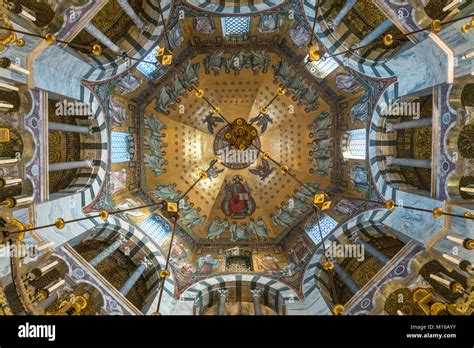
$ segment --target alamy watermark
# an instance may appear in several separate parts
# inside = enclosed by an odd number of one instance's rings
[[[328,259],[341,258],[356,258],[358,262],[364,261],[365,257],[365,250],[364,245],[356,243],[354,244],[340,244],[333,242],[330,247],[325,250],[325,255]]]
[[[216,151],[219,157],[221,162],[227,164],[250,164],[254,163],[257,159],[258,153],[258,149],[247,149],[243,150],[231,149],[230,147],[226,147],[220,149]]]
[[[78,100],[72,101],[66,99],[59,101],[55,104],[55,111],[56,115],[61,116],[87,116],[92,119],[93,113],[89,105],[82,102],[76,101]]]
[[[385,116],[406,116],[411,117],[414,119],[420,119],[420,102],[394,102],[390,101],[389,105],[385,103],[381,105],[380,110],[380,115]]]
[[[28,258],[34,261],[38,257],[41,252],[37,245],[19,244],[21,245],[13,244],[11,245],[0,245],[0,258],[8,258],[13,257],[24,258]]]

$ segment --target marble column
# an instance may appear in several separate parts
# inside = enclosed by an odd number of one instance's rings
[[[387,132],[392,132],[397,130],[406,129],[420,128],[424,127],[428,127],[432,126],[432,118],[424,118],[426,119],[421,119],[406,121],[394,124],[387,122],[386,125]]]
[[[356,242],[364,247],[364,251],[366,251],[369,255],[373,257],[383,265],[387,264],[389,261],[389,259],[373,246],[366,242],[361,238],[360,237],[355,240]]]
[[[13,158],[1,157],[0,160],[0,165],[13,164],[14,164],[20,161],[20,158],[18,157]]]
[[[390,19],[387,19],[383,22],[371,32],[363,39],[362,39],[358,45],[358,47],[361,47],[369,44],[379,37],[381,35],[385,33],[393,24]]]
[[[334,29],[339,25],[342,20],[348,13],[357,2],[357,0],[347,0],[344,5],[339,12],[336,17],[333,21],[328,21],[329,26],[333,29]]]
[[[116,53],[120,53],[123,51],[115,44],[104,34],[97,28],[89,22],[84,28],[87,32],[99,41],[105,46],[109,48],[111,50]]]
[[[217,315],[225,315],[225,307],[226,301],[228,294],[228,290],[226,289],[218,289],[217,291],[219,300],[218,305],[217,311]]]
[[[139,29],[143,31],[145,28],[145,26],[143,22],[138,16],[134,10],[130,5],[127,0],[116,0],[119,5],[130,18]]]
[[[66,162],[54,163],[49,163],[49,171],[56,171],[73,169],[84,168],[89,168],[93,167],[92,162],[91,160],[83,160],[79,161]]]
[[[90,261],[89,262],[90,266],[96,267],[118,249],[123,243],[123,239],[119,238],[111,244],[105,249]]]
[[[126,296],[142,275],[146,269],[146,264],[142,263],[138,266],[138,267],[127,280],[124,284],[119,290],[124,296]]]
[[[412,167],[419,168],[427,168],[427,169],[431,168],[431,160],[414,159],[404,158],[398,158],[391,156],[386,156],[386,161],[388,165],[395,165]]]
[[[87,134],[91,134],[92,132],[92,127],[90,126],[83,126],[67,124],[54,122],[49,122],[48,125],[48,130],[55,131],[60,131],[78,133]]]
[[[253,289],[252,291],[251,289],[252,298],[254,306],[254,309],[255,315],[262,315],[261,308],[260,299],[262,291],[261,289]]]
[[[341,280],[350,290],[353,294],[356,294],[360,289],[358,285],[357,285],[346,271],[336,263],[334,265],[334,269],[336,273]]]

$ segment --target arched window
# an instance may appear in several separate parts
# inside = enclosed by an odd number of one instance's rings
[[[155,64],[145,63],[148,62],[155,63],[157,62],[156,53],[160,47],[158,45],[143,59],[147,62],[141,62],[137,65],[137,69],[144,75],[149,78],[151,74],[154,73],[157,68]]]
[[[160,246],[162,245],[170,233],[171,231],[171,227],[169,223],[161,216],[156,214],[153,214],[145,220],[139,224],[139,227],[156,243]]]
[[[323,238],[329,234],[337,225],[337,221],[328,215],[324,213],[320,212],[319,215],[319,226],[317,219],[317,214],[315,213],[309,218],[304,227],[304,229],[307,234],[312,240],[315,244],[319,244],[321,241],[321,236],[319,230],[321,227],[321,233]]]
[[[366,159],[366,129],[358,129],[356,130],[352,130],[345,133],[342,138],[341,143],[341,149],[344,159]]]
[[[135,150],[135,143],[133,137],[128,133],[121,132],[117,132],[111,131],[111,163],[126,162],[132,160],[134,156]]]
[[[333,71],[339,66],[336,60],[330,57],[325,53],[322,58],[318,61],[314,61],[306,65],[308,70],[315,76],[322,79],[329,75]],[[307,63],[309,55],[304,59]]]

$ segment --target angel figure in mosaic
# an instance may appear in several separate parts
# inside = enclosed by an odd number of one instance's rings
[[[209,113],[208,113],[202,121],[205,125],[206,124],[208,131],[212,134],[214,134],[214,128],[218,126],[218,123],[222,123],[226,122],[219,116],[213,114],[215,113],[211,112]]]
[[[255,117],[251,118],[250,121],[251,124],[255,122],[256,122],[259,127],[260,127],[262,135],[266,130],[267,128],[269,123],[273,123],[273,120],[269,114],[265,114],[261,113]]]
[[[264,180],[273,172],[274,168],[271,167],[269,161],[264,159],[262,159],[262,164],[258,166],[254,169],[249,169],[249,172],[260,177],[260,179]]]

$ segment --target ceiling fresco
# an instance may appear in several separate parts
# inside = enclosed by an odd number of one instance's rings
[[[204,99],[196,97],[194,92],[184,91],[179,101],[163,114],[156,109],[161,110],[160,98],[155,98],[145,109],[145,127],[142,133],[143,144],[142,171],[143,189],[152,197],[158,199],[177,198],[199,176],[199,170],[205,170],[217,155],[220,163],[210,175],[210,179],[198,184],[189,194],[187,202],[181,207],[184,213],[183,225],[196,233],[200,239],[240,241],[244,240],[275,239],[289,226],[293,225],[299,215],[307,209],[304,202],[294,196],[292,206],[294,211],[290,215],[281,213],[281,205],[288,205],[288,199],[299,192],[300,185],[287,176],[281,175],[277,169],[270,169],[270,163],[252,146],[240,154],[225,146],[223,118],[214,115]],[[269,109],[266,120],[259,114],[261,107],[277,95],[279,83],[277,72],[281,60],[274,54],[267,54],[269,61],[264,69],[259,70],[245,67],[240,69],[206,69],[209,60],[216,59],[212,56],[198,55],[191,63],[199,68],[199,87],[214,105],[219,105],[221,113],[230,123],[240,118],[248,122],[254,121],[258,134],[259,147],[271,153],[280,162],[294,168],[302,181],[319,190],[324,190],[330,180],[326,177],[309,173],[312,165],[309,149],[311,123],[320,116],[329,114],[330,105],[320,96],[309,107],[317,109],[308,114],[308,103],[296,96],[298,92],[279,96]],[[228,59],[239,58],[230,54]],[[300,88],[304,88],[302,80]]]

